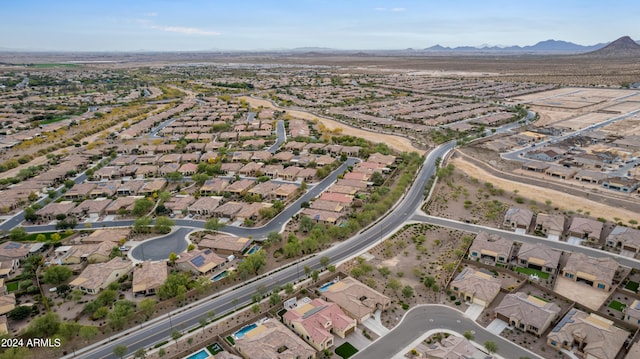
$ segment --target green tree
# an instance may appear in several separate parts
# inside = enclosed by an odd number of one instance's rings
[[[400,281],[398,279],[392,278],[388,280],[387,286],[395,292],[400,289],[402,285]]]
[[[36,236],[36,241],[39,242],[45,242],[46,240],[46,236],[44,234],[40,233]]]
[[[161,348],[158,352],[158,356],[162,358],[163,357],[166,355],[166,352],[164,348]]]
[[[139,348],[134,354],[133,358],[138,358],[142,359],[146,357],[146,352],[144,348]]]
[[[134,313],[135,306],[137,305],[133,302],[124,300],[122,301],[116,302],[112,311],[108,313],[107,318],[108,325],[115,330],[122,330],[127,322],[130,320]]]
[[[252,313],[254,314],[258,314],[260,311],[260,305],[258,303],[254,303],[251,308]]]
[[[485,341],[484,343],[484,347],[490,354],[497,353],[499,348],[498,347],[496,343],[492,341]]]
[[[21,227],[16,227],[9,232],[9,236],[10,240],[15,241],[22,241],[26,239],[28,235],[25,229]]]
[[[318,280],[319,276],[319,272],[318,270],[314,270],[311,275],[313,281],[316,282]]]
[[[197,173],[191,176],[194,182],[195,182],[199,185],[201,185],[205,182],[210,179],[210,176],[208,174],[204,173]]]
[[[29,326],[28,331],[29,334],[34,337],[51,337],[55,335],[58,331],[60,326],[60,320],[57,314],[49,312],[44,315],[37,318],[32,321]]]
[[[32,312],[32,308],[29,306],[17,306],[12,310],[8,313],[8,317],[14,320],[18,321],[26,318],[30,316]]]
[[[87,342],[94,338],[98,335],[99,331],[97,327],[91,326],[84,326],[80,328],[79,332],[79,336],[84,340]]]
[[[464,337],[468,340],[472,340],[474,339],[474,335],[472,331],[465,331],[463,334]]]
[[[224,227],[224,224],[219,222],[218,218],[214,218],[207,220],[204,226],[205,229],[209,231],[217,231]]]
[[[170,266],[173,266],[178,258],[178,256],[175,252],[171,252],[169,255],[168,260]]]
[[[282,241],[282,237],[280,233],[273,231],[271,232],[269,232],[267,236],[267,240],[272,243],[278,243]]]
[[[403,296],[407,298],[413,296],[414,292],[413,287],[412,287],[408,285],[404,287],[403,286],[402,292]]]
[[[144,298],[138,305],[139,309],[144,313],[146,319],[149,319],[153,313],[154,313],[156,308],[157,302],[155,299],[151,298]]]
[[[50,266],[44,273],[43,277],[43,281],[50,284],[55,285],[61,284],[71,277],[72,271],[68,267],[64,266]]]
[[[137,233],[144,233],[148,232],[149,228],[149,226],[151,223],[151,218],[147,216],[142,216],[144,217],[137,218],[134,222],[133,226],[133,230]]]
[[[137,200],[134,203],[134,207],[132,211],[132,214],[137,217],[140,217],[148,214],[155,204],[150,200],[146,198],[142,198]]]
[[[171,231],[171,227],[175,225],[175,221],[169,218],[164,216],[161,216],[156,218],[154,228],[158,233],[168,233]]]
[[[278,304],[281,300],[281,298],[280,296],[276,291],[272,292],[269,298],[269,301],[272,306],[274,306]]]
[[[289,282],[285,284],[284,289],[286,293],[287,294],[289,295],[293,293],[294,292],[295,288],[293,284]]]
[[[326,268],[329,264],[330,262],[330,258],[326,256],[324,256],[320,258],[320,263],[322,267]]]
[[[430,276],[426,276],[424,279],[424,283],[427,288],[432,288],[435,283],[436,285],[436,281],[434,277]]]
[[[54,233],[50,235],[50,238],[52,242],[56,242],[60,241],[61,237],[59,233]]]
[[[182,335],[179,331],[175,330],[173,332],[172,330],[171,336],[172,338],[175,342],[177,345],[177,341]]]
[[[165,177],[168,181],[173,182],[177,182],[182,180],[183,179],[183,175],[180,172],[176,171],[175,172],[171,172],[165,175]]]
[[[263,250],[259,250],[246,257],[242,262],[238,264],[238,270],[242,278],[246,278],[252,274],[257,274],[266,264],[266,252]]]
[[[127,353],[128,351],[128,347],[124,345],[118,345],[113,348],[113,353],[118,357],[122,359]]]
[[[308,216],[305,215],[301,217],[299,226],[299,230],[306,233],[307,232],[310,230],[311,230],[313,224],[311,218]]]
[[[33,222],[34,221],[37,219],[36,210],[32,207],[26,207],[24,210],[24,219],[27,221]]]
[[[165,281],[164,284],[159,287],[158,291],[158,295],[159,299],[163,300],[179,296],[182,292],[182,294],[186,293],[188,282],[189,284],[189,275],[186,273],[175,273],[169,275]]]

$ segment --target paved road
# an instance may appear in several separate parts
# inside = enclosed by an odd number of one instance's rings
[[[281,145],[285,142],[287,138],[286,133],[285,124],[283,120],[279,120],[276,125],[276,130],[277,138],[276,143],[273,144],[268,150],[270,153],[275,154]]]
[[[540,357],[505,339],[488,332],[474,321],[466,317],[458,310],[442,305],[421,305],[413,308],[406,313],[401,322],[388,333],[355,355],[353,359],[384,359],[391,358],[409,345],[427,331],[433,329],[441,329],[450,330],[461,334],[467,331],[474,331],[474,341],[480,343],[492,341],[498,345],[498,354],[505,358],[519,358],[523,357],[536,358]]]
[[[155,261],[167,259],[172,252],[178,254],[184,252],[187,248],[187,242],[185,239],[186,235],[194,229],[189,228],[179,228],[166,236],[165,236],[142,242],[131,250],[131,256],[134,258],[142,261],[147,260],[151,260]]]
[[[431,216],[420,213],[413,215],[412,220],[418,222],[431,224],[463,231],[477,233],[481,231],[499,235],[504,238],[524,243],[543,243],[559,250],[577,252],[583,253],[593,257],[613,257],[619,264],[632,268],[640,268],[640,260],[622,256],[616,254],[578,245],[573,245],[566,242],[550,240],[546,238],[524,234],[473,224],[463,222],[449,219]]]
[[[350,239],[335,245],[321,253],[310,256],[285,268],[280,268],[262,276],[250,282],[240,285],[232,290],[218,296],[209,297],[194,303],[192,307],[175,311],[171,317],[162,317],[127,331],[117,334],[117,338],[94,344],[77,352],[79,358],[114,358],[113,347],[117,345],[124,345],[128,347],[131,354],[140,347],[147,348],[169,338],[173,328],[187,329],[198,326],[198,319],[206,315],[209,311],[214,310],[218,315],[229,312],[235,305],[240,306],[251,303],[251,295],[256,293],[258,288],[263,288],[267,293],[276,285],[282,286],[287,283],[295,281],[304,277],[304,266],[308,266],[312,270],[321,268],[319,259],[323,256],[329,257],[331,263],[339,263],[367,250],[395,231],[406,222],[423,202],[424,198],[424,188],[430,177],[435,174],[436,167],[435,163],[437,158],[442,157],[454,147],[455,143],[450,142],[435,149],[428,155],[413,185],[391,213],[375,224]]]

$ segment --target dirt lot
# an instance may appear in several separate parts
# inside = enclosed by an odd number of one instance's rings
[[[452,161],[455,167],[469,176],[480,180],[480,182],[489,182],[508,193],[514,193],[516,190],[519,196],[540,204],[550,200],[554,207],[567,211],[576,211],[579,209],[583,209],[589,212],[590,216],[595,218],[600,217],[610,219],[616,217],[625,222],[637,218],[637,213],[625,209],[608,206],[601,203],[584,198],[575,196],[562,192],[532,185],[514,182],[497,177],[461,158],[454,158]]]
[[[417,224],[408,226],[368,252],[370,260],[355,259],[338,268],[346,273],[354,274],[353,270],[364,269],[364,274],[358,276],[359,280],[390,297],[393,302],[390,310],[382,314],[382,322],[389,328],[394,327],[410,306],[427,303],[439,303],[446,304],[464,311],[467,307],[463,304],[455,305],[445,293],[445,286],[460,257],[464,254],[471,238],[463,232],[451,230],[429,225]],[[413,289],[413,295],[406,296],[402,289],[407,286]],[[429,289],[425,284],[425,279],[435,281]],[[394,282],[400,282],[400,288],[392,289]]]
[[[556,280],[556,284],[554,291],[561,295],[581,304],[595,311],[597,311],[604,303],[610,294],[610,292],[605,291],[594,288],[582,283],[572,281],[562,277],[558,277]]]
[[[330,130],[341,129],[343,134],[364,138],[374,143],[385,143],[390,147],[399,152],[416,152],[423,156],[426,151],[414,147],[409,139],[397,136],[375,133],[344,125],[337,121],[318,116],[308,112],[283,108],[276,106],[268,100],[264,100],[247,97],[241,97],[239,98],[246,101],[253,107],[263,106],[264,107],[285,110],[293,116],[299,118],[312,121],[317,119],[319,121]]]

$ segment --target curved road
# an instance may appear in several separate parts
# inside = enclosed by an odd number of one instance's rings
[[[537,358],[541,357],[499,336],[492,334],[458,310],[444,305],[421,305],[413,308],[406,313],[401,322],[397,325],[387,334],[377,340],[354,356],[353,359],[384,359],[391,358],[410,345],[429,329],[448,330],[460,333],[467,331],[474,331],[474,341],[481,343],[492,341],[498,345],[498,354],[505,358],[520,358],[524,357]]]
[[[164,316],[117,334],[117,338],[102,341],[76,352],[78,358],[114,358],[113,349],[116,345],[126,345],[131,354],[139,348],[148,348],[171,337],[171,332],[176,329],[183,330],[193,328],[199,325],[198,320],[212,310],[219,316],[239,306],[251,303],[251,297],[261,287],[267,293],[276,285],[281,286],[305,277],[304,271],[299,270],[307,266],[313,270],[321,268],[319,257],[324,256],[329,257],[332,263],[337,263],[348,259],[374,245],[393,232],[413,215],[424,199],[424,188],[430,177],[435,174],[437,158],[442,157],[456,145],[453,141],[435,149],[429,153],[412,186],[392,212],[375,224],[348,240],[333,246],[321,253],[309,257],[295,264],[268,273],[250,282],[242,284],[222,294],[205,298],[187,307],[175,311],[170,315]]]

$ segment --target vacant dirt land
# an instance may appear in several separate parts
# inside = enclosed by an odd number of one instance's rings
[[[637,213],[623,209],[609,206],[587,199],[558,191],[526,184],[514,182],[497,177],[470,163],[460,158],[456,158],[451,161],[457,169],[459,169],[471,177],[477,178],[484,182],[491,182],[495,187],[500,188],[507,192],[514,193],[517,189],[519,196],[532,200],[543,203],[547,201],[551,201],[555,207],[561,208],[567,211],[575,211],[579,209],[583,209],[590,212],[590,216],[595,218],[600,217],[610,219],[617,217],[626,222],[637,217]]]
[[[299,110],[294,110],[277,106],[267,100],[257,99],[249,97],[240,97],[240,99],[247,101],[253,107],[257,107],[262,106],[266,108],[272,108],[281,110],[285,110],[293,116],[299,118],[311,121],[316,120],[320,121],[328,130],[342,129],[342,134],[364,138],[374,143],[385,143],[395,150],[402,152],[416,152],[423,155],[426,151],[414,147],[409,139],[397,136],[375,133],[348,126],[336,121],[315,115],[311,113]]]

